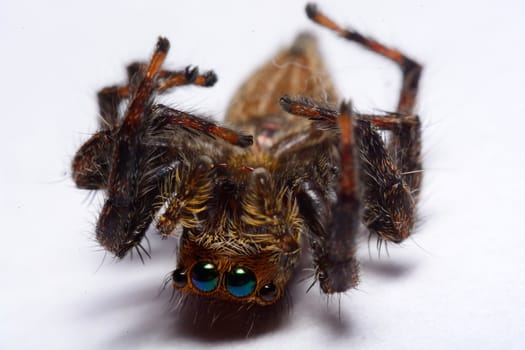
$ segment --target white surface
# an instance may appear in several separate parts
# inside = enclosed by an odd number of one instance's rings
[[[322,49],[340,89],[360,110],[393,109],[399,82],[397,67],[337,38],[306,20],[303,1],[208,1],[205,6],[194,3],[118,1],[109,2],[31,1],[3,1],[0,5],[2,136],[0,140],[0,215],[2,219],[2,247],[0,255],[0,349],[198,348],[206,345],[213,348],[308,349],[444,349],[523,349],[525,345],[525,281],[522,270],[525,245],[524,212],[523,106],[524,6],[519,1],[477,2],[461,5],[454,1],[429,2],[419,1],[357,1],[323,2],[322,9],[336,18],[410,54],[425,65],[418,110],[424,122],[425,178],[422,211],[426,221],[415,236],[400,247],[390,247],[390,256],[378,259],[374,245],[369,259],[366,242],[361,243],[362,279],[359,289],[345,294],[340,301],[340,322],[337,299],[327,303],[315,287],[305,296],[308,281],[295,286],[293,309],[277,323],[248,337],[211,334],[209,330],[191,330],[191,321],[169,311],[169,291],[157,296],[164,277],[174,268],[173,241],[161,241],[152,234],[153,258],[143,266],[137,258],[116,263],[99,250],[92,234],[100,200],[88,201],[88,193],[76,189],[69,177],[69,163],[76,149],[96,127],[95,91],[104,86],[125,80],[124,63],[149,57],[158,34],[169,37],[172,43],[167,66],[181,67],[191,63],[218,72],[220,81],[213,89],[188,88],[167,98],[180,107],[223,116],[229,97],[247,74],[293,38],[301,28],[316,32],[322,44]]]

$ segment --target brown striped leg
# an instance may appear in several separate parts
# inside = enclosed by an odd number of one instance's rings
[[[98,97],[99,111],[102,118],[101,124],[101,128],[105,129],[118,123],[119,116],[118,111],[121,102],[125,99],[130,98],[136,88],[133,83],[144,74],[147,68],[147,64],[135,62],[127,66],[128,84],[121,86],[117,85],[104,88],[98,92],[97,97]],[[155,88],[156,92],[162,93],[167,91],[172,88],[185,85],[195,85],[205,87],[212,87],[218,80],[216,74],[212,71],[207,71],[201,74],[196,66],[188,66],[186,69],[179,71],[162,70],[158,73]]]
[[[313,121],[313,127],[322,130],[333,131],[334,138],[327,141],[336,144],[339,156],[335,157],[330,152],[318,155],[321,169],[331,162],[327,159],[340,159],[341,168],[337,170],[339,178],[333,189],[327,189],[328,184],[322,179],[316,179],[316,176],[310,176],[301,186],[298,197],[303,215],[308,222],[313,231],[310,240],[316,266],[316,275],[322,290],[329,294],[343,292],[358,285],[358,264],[355,258],[355,240],[360,220],[360,200],[358,190],[357,150],[355,145],[352,108],[350,104],[343,103],[339,112],[317,105],[311,100],[304,98],[291,98],[287,96],[283,96],[280,101],[281,107],[287,112],[308,118]],[[325,137],[320,137],[318,149],[329,149],[321,143],[327,142]],[[310,152],[311,144],[302,142]],[[297,154],[303,150],[297,144]],[[331,194],[335,191],[336,198]],[[311,163],[316,164],[316,160]]]
[[[401,114],[412,114],[417,95],[419,82],[422,70],[422,66],[414,60],[408,57],[399,51],[388,47],[371,38],[365,36],[353,29],[347,29],[343,28],[337,24],[328,17],[319,11],[316,5],[312,4],[308,4],[306,8],[306,13],[311,20],[335,32],[345,39],[358,43],[364,47],[378,54],[391,60],[400,66],[403,76],[403,81],[397,108],[397,112]]]
[[[398,102],[397,112],[384,115],[357,115],[356,133],[360,147],[361,179],[364,189],[364,211],[363,216],[365,224],[382,239],[400,242],[408,236],[413,227],[415,219],[415,207],[422,179],[421,148],[421,128],[419,118],[412,114],[416,100],[422,69],[421,65],[398,50],[390,48],[371,38],[365,36],[353,29],[343,28],[318,10],[315,5],[309,4],[306,9],[308,17],[317,23],[335,32],[347,40],[356,42],[368,49],[396,63],[401,69],[403,76],[402,85]],[[369,123],[377,128],[391,132],[387,148],[380,136]]]
[[[221,138],[231,144],[242,147],[247,147],[253,145],[253,136],[249,135],[245,135],[228,128],[220,126],[217,124],[204,118],[196,116],[192,114],[173,109],[159,104],[154,107],[160,110],[159,114],[164,119],[166,124],[177,125],[185,128],[190,131],[194,131],[201,132],[210,136]]]
[[[111,161],[107,184],[107,197],[99,217],[96,227],[96,238],[103,247],[117,256],[122,257],[132,248],[140,247],[140,242],[152,220],[153,214],[158,208],[156,201],[157,194],[156,185],[156,179],[143,176],[144,172],[161,160],[162,150],[151,148],[141,142],[144,131],[145,111],[148,107],[154,90],[156,78],[160,71],[169,49],[169,41],[164,38],[158,38],[154,53],[127,109],[126,114],[119,127],[113,131],[111,136],[112,144]]]
[[[107,189],[110,181],[110,172],[115,154],[115,140],[122,131],[118,124],[118,105],[122,99],[130,96],[129,86],[103,88],[98,94],[100,111],[102,116],[101,129],[80,147],[75,156],[72,163],[72,175],[77,187],[86,189]],[[152,85],[169,47],[167,39],[159,38],[151,63],[148,67],[149,78],[140,84],[141,88],[130,105],[128,113],[135,113],[128,121],[128,126],[138,123],[135,119],[139,119],[146,103],[152,93]]]

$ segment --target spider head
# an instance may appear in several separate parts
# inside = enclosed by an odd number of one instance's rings
[[[216,217],[202,221],[203,225],[199,227],[184,227],[181,238],[178,259],[178,267],[172,274],[174,287],[185,292],[225,300],[268,305],[277,302],[281,297],[299,256],[302,224],[295,201],[288,197],[288,191],[277,189],[267,170],[261,168],[251,171],[239,201],[229,210],[214,211],[210,207],[207,214],[215,213]],[[228,197],[220,200],[227,201]]]
[[[189,293],[211,298],[248,303],[255,303],[263,305],[273,304],[281,298],[289,275],[282,272],[279,262],[274,260],[279,257],[272,254],[262,253],[255,255],[244,255],[228,252],[208,249],[191,242],[187,237],[183,237],[179,258],[178,268],[172,274],[173,284],[175,288]]]

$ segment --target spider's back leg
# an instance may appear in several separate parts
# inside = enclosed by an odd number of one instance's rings
[[[356,138],[360,150],[361,182],[364,187],[364,222],[371,231],[377,233],[380,238],[396,242],[400,242],[408,236],[415,222],[415,208],[422,179],[421,146],[421,135],[419,118],[412,113],[416,100],[422,68],[421,65],[398,50],[390,48],[375,40],[365,36],[353,29],[344,29],[318,10],[315,5],[309,4],[306,9],[307,15],[315,22],[335,32],[349,41],[353,41],[374,52],[396,63],[402,71],[403,79],[396,113],[381,115],[357,115]],[[376,129],[391,131],[387,147],[383,141]]]
[[[397,113],[402,114],[411,114],[413,110],[416,100],[422,68],[420,64],[415,61],[396,49],[390,48],[371,38],[365,36],[353,29],[347,29],[343,28],[319,11],[317,7],[313,4],[309,4],[306,8],[307,15],[311,20],[333,31],[349,41],[353,41],[374,52],[382,56],[391,60],[399,66],[403,75],[402,87],[400,93],[397,109]]]

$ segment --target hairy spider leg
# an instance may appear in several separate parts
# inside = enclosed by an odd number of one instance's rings
[[[412,114],[416,99],[422,68],[420,64],[397,50],[389,48],[375,40],[365,36],[353,29],[344,29],[318,10],[316,5],[310,3],[306,8],[307,16],[315,22],[335,32],[347,40],[356,42],[368,49],[398,64],[403,74],[401,89],[396,113],[384,115],[357,115],[356,119],[365,120],[382,130],[391,131],[387,152],[378,132],[363,123],[358,123],[356,128],[362,166],[361,181],[365,187],[363,220],[369,229],[381,238],[399,243],[407,237],[412,229],[415,221],[415,206],[422,179],[421,148],[421,135],[419,118]]]
[[[193,85],[205,87],[212,87],[218,80],[216,73],[212,71],[207,71],[201,74],[199,71],[198,67],[190,65],[183,70],[178,70],[174,71],[168,70],[161,70],[158,75],[156,91],[161,93],[171,88],[184,85]],[[147,66],[145,63],[135,62],[127,66],[128,79],[131,83],[135,76],[140,73],[144,72]]]
[[[414,60],[408,57],[399,51],[388,47],[371,38],[365,36],[353,29],[347,29],[343,28],[328,17],[319,11],[315,4],[308,4],[306,8],[306,13],[311,20],[335,32],[345,39],[355,42],[376,53],[393,61],[399,65],[403,74],[403,81],[397,108],[397,112],[401,114],[411,114],[415,104],[419,82],[422,70],[422,66]]]
[[[73,161],[72,171],[74,180],[79,188],[88,189],[106,189],[109,175],[109,167],[113,146],[112,132],[118,129],[120,123],[119,106],[122,101],[131,97],[138,86],[138,81],[146,72],[148,65],[142,62],[135,62],[127,66],[128,81],[127,85],[116,85],[103,88],[97,93],[100,117],[100,130],[81,146]],[[175,87],[187,85],[195,85],[205,87],[212,87],[217,81],[217,75],[212,71],[207,71],[201,74],[196,66],[189,66],[182,70],[176,71],[162,70],[158,72],[154,90],[159,93],[164,93]]]
[[[117,85],[106,87],[100,90],[97,95],[99,108],[99,112],[101,117],[101,129],[106,129],[119,123],[119,108],[120,104],[123,100],[131,97],[136,89],[136,82],[141,80],[142,75],[146,72],[147,64],[142,62],[134,62],[127,66],[128,83],[125,85]],[[218,79],[216,74],[212,71],[207,71],[201,74],[196,66],[189,66],[182,70],[173,71],[169,70],[159,70],[155,84],[155,91],[158,93],[164,93],[175,87],[187,85],[194,85],[204,87],[210,87],[214,85]]]
[[[184,126],[192,130],[202,132],[211,136],[212,135],[222,139],[233,145],[243,147],[247,147],[253,145],[253,136],[242,134],[228,128],[220,126],[215,123],[200,117],[185,112],[165,107],[167,108],[163,111],[163,115],[168,118],[168,124]]]
[[[105,248],[119,257],[123,257],[129,250],[138,245],[151,221],[152,212],[156,209],[148,205],[155,200],[156,192],[143,189],[153,187],[151,181],[141,176],[141,170],[148,161],[151,151],[140,142],[144,132],[142,125],[146,117],[145,112],[150,104],[155,85],[155,80],[169,49],[169,41],[164,38],[159,38],[156,45],[155,50],[142,79],[128,107],[122,123],[112,135],[115,139],[112,151],[106,198],[96,226],[96,238]]]
[[[282,108],[289,113],[299,116],[306,117],[314,121],[321,122],[328,122],[328,126],[339,130],[341,139],[340,144],[342,159],[341,192],[345,197],[355,197],[356,193],[357,185],[356,181],[357,167],[354,154],[354,137],[353,116],[352,107],[350,102],[345,102],[341,103],[339,112],[318,105],[310,99],[302,97],[294,98],[284,95],[279,101]]]
[[[98,94],[99,107],[102,119],[99,132],[95,133],[89,140],[84,143],[74,157],[72,164],[73,178],[78,187],[88,189],[108,189],[109,174],[111,165],[110,160],[114,152],[114,133],[121,133],[129,128],[119,128],[118,121],[118,105],[122,99],[130,96],[130,87],[127,85],[110,87],[101,90]],[[169,48],[169,43],[167,39],[159,39],[155,53],[149,67],[149,78],[145,79],[128,109],[125,124],[136,124],[152,91],[153,83]],[[125,132],[133,134],[133,128]]]
[[[343,292],[358,285],[359,278],[358,273],[359,268],[355,255],[356,248],[355,241],[360,219],[360,200],[358,190],[358,174],[354,133],[352,108],[350,103],[342,103],[339,112],[318,105],[311,100],[303,97],[295,98],[284,96],[280,100],[281,107],[286,111],[299,116],[306,117],[313,121],[312,125],[313,129],[328,131],[331,135],[331,142],[339,140],[339,147],[341,169],[339,171],[337,197],[335,201],[321,191],[318,184],[311,180],[306,180],[299,195],[304,211],[309,217],[318,217],[317,229],[312,232],[315,236],[311,238],[311,244],[314,254],[314,259],[316,266],[316,276],[323,291],[329,294]]]
[[[96,238],[107,250],[122,258],[131,248],[140,248],[140,242],[154,215],[162,204],[160,200],[164,177],[170,176],[169,167],[192,152],[191,146],[181,140],[193,133],[202,133],[211,137],[217,137],[235,145],[246,147],[252,144],[252,137],[240,134],[199,117],[163,106],[154,104],[153,98],[156,91],[193,81],[198,85],[212,85],[216,79],[214,74],[206,74],[201,78],[194,67],[181,72],[162,71],[161,66],[166,56],[169,46],[168,39],[159,38],[152,59],[137,76],[141,81],[131,82],[127,92],[131,98],[123,120],[92,136],[80,149],[73,162],[73,178],[79,187],[98,189],[106,189],[107,198],[101,212],[96,228]],[[163,87],[159,86],[160,74],[168,84]]]
[[[357,118],[368,121],[381,130],[391,131],[396,137],[391,139],[388,147],[393,161],[396,165],[404,182],[407,184],[416,202],[418,197],[422,181],[423,172],[422,171],[421,148],[421,125],[419,117],[413,114],[406,115],[395,113],[389,113],[381,115],[359,114]]]
[[[377,234],[379,239],[399,243],[408,237],[413,227],[415,219],[415,202],[410,189],[403,179],[400,171],[392,159],[391,155],[385,146],[383,139],[371,122],[356,117],[355,134],[359,152],[359,163],[360,183],[363,187],[362,194],[363,209],[362,220],[371,233]]]
[[[416,100],[422,69],[421,65],[398,50],[390,48],[371,38],[365,36],[353,29],[344,29],[318,10],[314,4],[309,4],[306,9],[307,15],[315,22],[335,32],[347,40],[353,41],[378,54],[389,59],[399,65],[403,74],[401,89],[396,112],[385,115],[369,115],[365,117],[382,130],[392,131],[388,148],[392,154],[393,160],[400,170],[405,181],[414,193],[418,193],[421,185],[422,177],[422,166],[420,157],[421,149],[421,128],[418,116],[412,114]]]
[[[159,39],[156,50],[149,67],[149,78],[145,78],[134,99],[128,109],[125,124],[127,126],[119,128],[117,123],[118,119],[118,111],[116,107],[112,107],[109,101],[116,102],[115,99],[119,101],[122,97],[130,95],[128,86],[103,89],[99,94],[99,106],[103,118],[108,118],[106,122],[101,124],[101,130],[93,135],[89,140],[84,143],[74,157],[72,164],[72,170],[73,178],[78,187],[88,189],[107,189],[110,177],[110,168],[115,165],[110,162],[111,157],[115,154],[114,147],[114,133],[122,134],[124,132],[132,134],[134,128],[129,128],[130,125],[135,125],[140,118],[143,109],[152,92],[152,88],[155,77],[157,73],[169,47],[169,42],[165,39]],[[101,95],[111,97],[101,102]]]
[[[355,207],[350,214],[352,219],[357,218],[358,212],[359,210],[357,190],[358,186],[357,181],[357,163],[356,158],[355,143],[352,106],[350,102],[342,102],[340,109],[340,115],[337,120],[340,132],[341,132],[341,149],[342,159],[341,192],[345,201],[356,202],[356,204],[351,207]]]

